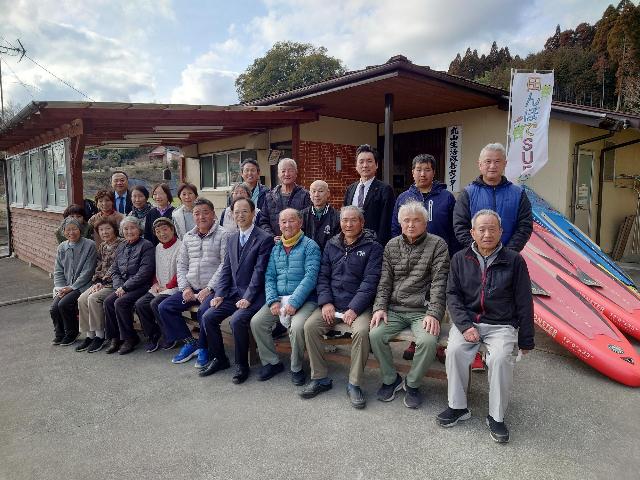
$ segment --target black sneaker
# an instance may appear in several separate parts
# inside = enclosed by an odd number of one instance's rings
[[[314,379],[303,388],[300,392],[300,397],[307,399],[312,398],[316,396],[321,393],[328,391],[332,388],[332,379],[325,379],[325,381],[321,381]]]
[[[437,423],[441,426],[446,428],[455,426],[459,421],[467,420],[471,418],[471,412],[467,409],[453,409],[448,407],[446,410],[439,414],[436,418]]]
[[[498,422],[493,419],[489,414],[486,418],[486,423],[490,430],[490,434],[492,439],[498,443],[507,443],[509,440],[509,432],[504,422]]]
[[[92,339],[92,343],[91,344],[87,350],[88,353],[94,353],[100,351],[105,345],[105,339],[100,337],[96,337]]]
[[[89,337],[86,337],[82,343],[75,348],[76,353],[77,352],[82,352],[86,351],[91,344],[93,339]]]
[[[65,336],[61,336],[57,335],[51,340],[51,344],[54,345],[60,345],[60,344]]]
[[[76,341],[79,335],[79,331],[78,333],[68,334],[65,335],[60,344],[60,346],[68,346],[73,345]]]
[[[404,404],[407,408],[416,409],[422,405],[423,401],[423,396],[419,389],[420,388],[409,387],[405,381],[404,387],[405,391]]]
[[[297,386],[303,386],[306,380],[306,375],[303,368],[300,371],[296,372],[291,371],[291,380],[293,384]]]
[[[377,393],[377,398],[381,401],[388,402],[393,401],[395,397],[397,392],[401,390],[403,386],[403,379],[398,373],[396,379],[392,384],[388,385],[383,383]]]

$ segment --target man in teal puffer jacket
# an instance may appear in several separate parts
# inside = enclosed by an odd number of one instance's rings
[[[305,375],[302,365],[305,345],[304,336],[304,324],[317,305],[315,288],[320,266],[321,254],[319,246],[302,232],[302,214],[296,209],[284,209],[279,216],[279,226],[282,233],[282,239],[273,247],[265,275],[265,285],[266,303],[251,319],[251,329],[257,345],[262,366],[258,376],[259,381],[265,381],[284,370],[284,365],[279,360],[271,333],[274,325],[281,317],[288,326],[291,345],[291,370],[292,382],[296,385],[304,385]]]

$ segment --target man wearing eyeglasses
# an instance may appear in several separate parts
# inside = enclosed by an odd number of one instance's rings
[[[360,176],[360,180],[352,184],[347,188],[343,204],[356,206],[364,210],[365,228],[374,232],[378,240],[384,247],[391,237],[391,221],[395,200],[394,192],[391,186],[377,179],[376,174],[378,169],[379,157],[377,150],[369,145],[360,145],[356,151],[356,169]]]
[[[471,246],[473,239],[470,234],[471,228],[471,220],[478,211],[488,209],[497,212],[502,220],[502,230],[501,243],[507,248],[519,252],[523,249],[530,237],[533,229],[531,205],[523,189],[507,180],[504,174],[506,166],[506,152],[504,146],[499,143],[492,143],[487,145],[480,151],[479,164],[480,175],[459,194],[453,213],[453,226],[456,237],[463,247]]]

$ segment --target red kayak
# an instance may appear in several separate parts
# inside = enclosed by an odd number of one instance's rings
[[[553,272],[561,277],[574,289],[610,320],[624,333],[640,340],[640,298],[634,292],[611,277],[580,254],[541,228],[536,226],[527,246],[530,250],[544,259],[547,265]]]
[[[630,343],[610,321],[602,315],[565,280],[546,266],[543,258],[532,252],[528,247],[521,253],[528,266],[532,282],[532,291],[534,295],[534,319],[537,325],[562,346],[581,360],[608,377],[623,384],[634,387],[640,386],[640,357]]]

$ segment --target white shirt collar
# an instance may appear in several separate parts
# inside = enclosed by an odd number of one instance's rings
[[[376,177],[375,176],[365,182],[362,182],[361,178],[359,181],[359,185],[364,185],[367,190],[371,185],[373,181],[374,181]]]
[[[247,230],[243,231],[239,229],[241,235],[243,234],[245,235],[245,239],[248,239],[252,232],[255,226],[255,224],[252,224]]]

